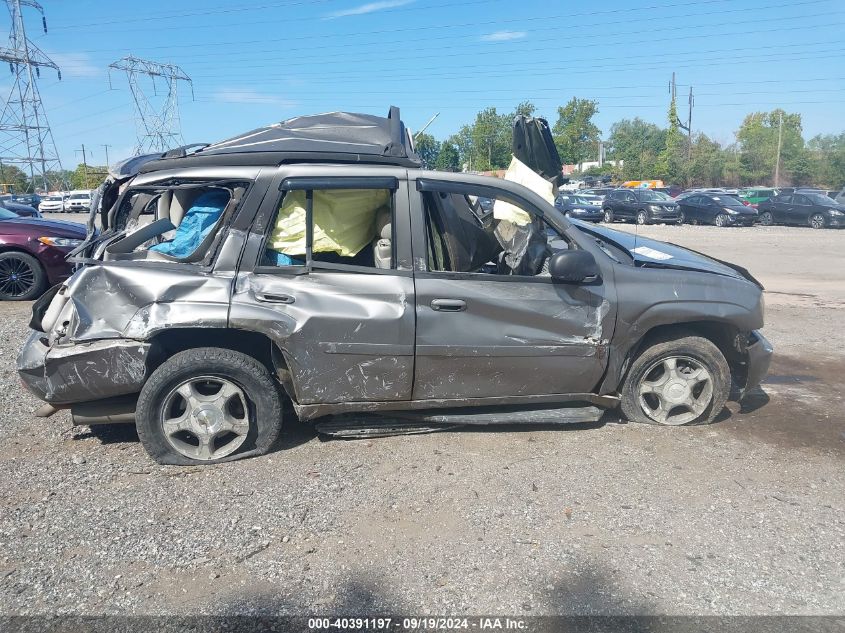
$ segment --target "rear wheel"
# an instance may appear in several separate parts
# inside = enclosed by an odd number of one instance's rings
[[[0,300],[31,300],[37,298],[43,291],[46,285],[46,275],[37,259],[26,253],[11,251],[0,254]]]
[[[820,213],[817,213],[812,215],[809,219],[809,223],[812,228],[817,229],[821,229],[825,227],[826,223],[824,215]]]
[[[650,219],[648,214],[645,210],[641,210],[637,213],[636,220],[637,224],[642,225],[649,224]]]
[[[714,222],[717,227],[723,227],[727,226],[729,222],[727,214],[719,213],[715,218]]]
[[[677,223],[679,225],[683,225],[686,221],[686,217],[684,212],[680,210],[679,215],[679,217]]]
[[[728,397],[730,386],[730,370],[723,355],[716,345],[707,339],[694,335],[680,338],[659,340],[641,352],[632,365],[622,389],[621,400],[621,409],[626,418],[636,422],[674,426],[704,424],[710,423],[723,408]]]
[[[765,211],[759,214],[759,221],[762,226],[772,226],[774,223],[773,216],[770,211]]]
[[[174,355],[154,371],[140,392],[136,412],[136,425],[142,444],[153,459],[162,464],[178,464],[213,463],[242,456],[263,454],[269,451],[280,434],[282,420],[280,392],[268,369],[254,358],[232,350],[210,347],[188,350]]]

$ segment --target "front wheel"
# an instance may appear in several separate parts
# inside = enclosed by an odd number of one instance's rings
[[[821,229],[825,227],[826,223],[824,215],[820,213],[816,213],[811,216],[809,220],[810,226],[814,229]]]
[[[673,426],[711,423],[724,406],[729,394],[731,377],[729,368],[724,356],[715,344],[709,340],[698,336],[688,336],[675,339],[661,339],[645,349],[632,364],[622,388],[621,399],[621,409],[627,419],[635,422]]]
[[[686,217],[684,212],[680,210],[679,215],[679,217],[677,223],[679,225],[683,225],[686,221]]]
[[[641,210],[637,214],[636,219],[637,225],[644,225],[649,224],[649,217],[646,211]]]
[[[714,222],[717,227],[724,227],[728,225],[729,221],[727,214],[719,213],[715,218]]]
[[[14,251],[8,251],[0,254],[0,300],[22,301],[34,299],[41,295],[46,286],[47,280],[46,275],[37,259],[26,253]]]
[[[153,372],[141,390],[136,409],[136,424],[140,440],[151,457],[161,464],[179,464],[213,463],[268,452],[280,435],[282,420],[280,392],[268,369],[253,357],[228,349],[208,347],[193,349],[178,353],[166,361]]]
[[[772,212],[765,211],[759,214],[759,223],[763,226],[772,226],[774,223]]]
[[[605,209],[604,212],[604,222],[608,223],[612,223],[614,220],[614,215],[612,210],[610,209]]]

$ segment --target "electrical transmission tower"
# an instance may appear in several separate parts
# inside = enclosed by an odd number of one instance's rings
[[[41,68],[50,68],[56,70],[61,80],[61,73],[57,65],[27,38],[22,11],[23,6],[34,8],[41,13],[43,30],[47,32],[43,8],[33,0],[5,0],[11,16],[11,28],[8,48],[0,47],[0,61],[8,62],[13,78],[11,90],[0,115],[0,165],[9,164],[22,167],[29,174],[31,187],[42,186],[45,190],[64,185],[60,181],[62,168],[40,96],[36,81],[40,76]]]
[[[158,63],[129,56],[110,64],[109,68],[126,72],[131,92],[135,102],[137,137],[136,154],[160,152],[183,145],[180,129],[179,108],[177,86],[179,81],[185,81],[191,86],[192,98],[193,94],[192,81],[181,68],[175,65]],[[153,97],[157,97],[155,104],[141,82],[147,78],[151,81]],[[164,84],[161,96],[156,85],[156,79]]]

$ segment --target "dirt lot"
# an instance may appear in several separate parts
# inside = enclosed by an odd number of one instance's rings
[[[656,227],[641,231],[748,267],[767,286],[767,334],[777,353],[767,383],[709,427],[663,428],[608,422],[591,426],[473,429],[426,435],[352,441],[323,441],[308,428],[291,421],[283,449],[267,457],[205,468],[159,467],[148,459],[129,426],[96,433],[72,426],[66,412],[44,421],[31,416],[38,403],[19,388],[13,361],[24,338],[29,305],[0,304],[0,390],[0,611],[7,613],[366,613],[391,611],[443,614],[472,613],[845,614],[845,419],[842,390],[845,361],[841,317],[845,301],[845,232],[789,228]]]

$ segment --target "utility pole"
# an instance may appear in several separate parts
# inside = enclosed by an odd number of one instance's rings
[[[688,100],[688,113],[687,122],[685,125],[676,114],[677,125],[686,132],[688,137],[687,148],[687,161],[691,161],[692,135],[692,129],[691,125],[694,100],[693,87],[690,85]],[[673,71],[670,87],[671,99],[674,101],[676,97],[676,91],[675,74]]]
[[[13,76],[11,89],[0,114],[0,158],[7,163],[20,165],[29,173],[31,187],[35,187],[37,183],[49,192],[48,172],[61,173],[62,168],[40,96],[36,80],[40,76],[41,68],[50,68],[57,71],[60,81],[61,73],[58,66],[31,41],[27,38],[22,11],[22,7],[29,7],[41,12],[43,32],[47,32],[46,20],[42,6],[34,0],[5,0],[11,17],[11,26],[8,47],[0,47],[0,60],[8,63]]]
[[[110,165],[109,161],[108,150],[111,146],[107,144],[103,144],[102,146],[103,146],[105,151],[106,165],[106,171],[108,172],[109,167]]]
[[[83,188],[88,188],[88,169],[87,162],[85,145],[83,143],[81,146],[81,150],[76,150],[77,152],[81,151],[83,159],[84,184]]]
[[[125,71],[135,103],[136,117],[137,143],[134,154],[139,155],[146,152],[162,152],[183,144],[180,130],[179,109],[177,87],[178,81],[184,81],[190,84],[193,98],[193,82],[182,69],[176,65],[160,63],[128,56],[109,65],[110,69]],[[159,97],[156,85],[156,78],[165,83],[166,95],[157,99],[158,105],[154,104],[141,82],[144,77],[151,81],[152,96]]]
[[[778,138],[774,182],[775,188],[779,187],[780,163],[782,143],[782,134],[783,114],[781,110],[779,113]]]

